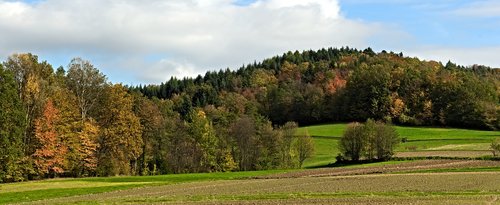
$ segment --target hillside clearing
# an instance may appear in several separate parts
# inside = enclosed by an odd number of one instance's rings
[[[495,138],[500,137],[500,131],[488,131],[448,128],[414,127],[395,126],[395,127],[401,138],[405,138],[406,142],[399,145],[396,149],[396,156],[401,157],[426,156],[463,157],[473,157],[490,156],[493,154],[489,151],[489,145]],[[339,152],[338,149],[338,142],[348,124],[330,124],[301,127],[296,134],[303,134],[307,131],[313,138],[316,144],[316,154],[311,158],[304,162],[304,167],[321,167],[335,162],[335,158]]]

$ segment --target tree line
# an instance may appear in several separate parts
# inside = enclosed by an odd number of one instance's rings
[[[88,61],[78,58],[73,59],[65,69],[61,67],[54,69],[45,61],[39,61],[37,56],[32,54],[13,54],[0,67],[0,182],[9,182],[56,177],[110,176],[121,175],[147,175],[173,173],[207,172],[297,168],[310,155],[312,146],[310,137],[294,135],[298,124],[291,122],[275,127],[268,119],[258,113],[257,107],[250,101],[234,93],[223,93],[228,106],[207,105],[202,107],[196,107],[182,95],[168,99],[149,98],[120,84],[111,84],[104,75]]]

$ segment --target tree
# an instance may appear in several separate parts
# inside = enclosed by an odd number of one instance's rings
[[[239,169],[243,171],[250,170],[253,168],[254,160],[254,156],[251,152],[255,151],[256,137],[256,128],[254,122],[251,118],[247,116],[243,116],[234,122],[231,126],[230,131],[230,135],[235,139],[236,145],[236,150],[233,150],[233,154],[237,157],[235,157],[239,165]]]
[[[395,148],[399,142],[399,135],[393,127],[380,122],[376,122],[369,118],[365,124],[353,123],[349,124],[342,137],[339,144],[339,148],[344,156],[353,161],[358,161],[363,157],[368,160],[387,160],[391,158],[394,153]]]
[[[376,124],[376,128],[375,139],[373,142],[374,143],[373,147],[375,147],[377,159],[382,160],[387,160],[391,158],[393,156],[395,147],[397,146],[400,141],[399,135],[398,134],[395,128],[389,125],[385,124],[381,122],[377,122]]]
[[[304,135],[297,136],[297,138],[294,144],[298,157],[299,165],[299,167],[302,167],[304,161],[309,158],[314,154],[314,142],[312,138],[309,134],[307,130],[306,131]]]
[[[281,126],[279,131],[281,131],[282,132],[283,142],[281,153],[282,153],[282,158],[281,160],[283,164],[283,168],[292,168],[296,166],[296,162],[293,158],[292,154],[294,147],[294,145],[298,145],[296,139],[295,141],[298,124],[294,122],[288,122],[284,124],[286,125]]]
[[[104,87],[106,83],[106,76],[104,75],[89,62],[80,58],[74,58],[68,66],[67,81],[68,88],[76,95],[77,99],[77,103],[80,109],[82,121],[87,119],[88,112],[92,111],[95,107],[98,100],[101,96],[103,92]]]
[[[391,103],[390,98],[390,89],[389,89],[391,77],[387,68],[382,65],[376,65],[368,67],[367,64],[355,70],[352,75],[348,80],[346,86],[346,95],[348,95],[346,102],[348,105],[348,115],[351,120],[365,120],[369,118],[382,119],[390,114],[390,107]]]
[[[58,111],[53,105],[52,101],[50,99],[44,107],[43,114],[41,118],[35,120],[35,136],[37,141],[39,145],[32,156],[35,163],[35,167],[40,175],[55,176],[64,172],[64,158],[67,151],[67,147],[63,143],[59,134],[56,129],[56,127],[60,118],[59,117]]]
[[[196,145],[193,139],[189,136],[188,127],[187,123],[179,119],[175,119],[173,123],[173,132],[168,135],[168,140],[165,144],[169,145],[168,146],[166,151],[167,153],[166,159],[167,167],[170,173],[183,173],[192,172],[199,163],[198,155],[196,155]]]
[[[6,70],[9,70],[13,75],[16,82],[16,86],[19,97],[22,101],[25,112],[24,121],[25,128],[23,130],[23,145],[25,155],[29,155],[33,154],[35,148],[34,137],[34,120],[38,118],[41,114],[46,100],[47,90],[53,80],[53,70],[51,65],[46,62],[38,62],[38,57],[30,53],[26,54],[15,54],[9,57],[4,64]]]
[[[217,137],[215,135],[215,131],[212,125],[206,117],[205,111],[198,109],[190,113],[190,117],[191,121],[188,126],[189,131],[189,137],[193,138],[196,148],[196,152],[192,154],[199,155],[199,161],[192,162],[198,164],[199,170],[191,170],[199,173],[201,171],[206,172],[217,171],[217,152],[219,142]]]
[[[257,121],[256,126],[257,124],[257,146],[253,148],[254,158],[257,160],[254,164],[256,170],[261,170],[282,168],[285,163],[283,160],[283,151],[288,152],[289,154],[290,150],[283,150],[283,140],[282,132],[273,129],[272,125],[270,121]]]
[[[75,174],[79,176],[91,176],[95,175],[97,169],[98,161],[98,154],[99,146],[98,139],[100,131],[98,126],[93,119],[83,122],[83,126],[79,134],[80,145],[77,150],[79,154],[78,156],[79,162],[79,167],[78,165],[79,172]]]
[[[137,174],[132,171],[137,170],[137,161],[142,152],[142,130],[139,119],[133,112],[133,98],[122,85],[116,84],[105,89],[105,95],[99,111],[98,123],[101,128],[99,143],[98,173],[101,175],[107,176],[112,175],[122,175]]]
[[[154,137],[151,143],[153,146],[151,147],[152,159],[152,163],[148,164],[151,175],[152,174],[160,173],[165,174],[172,171],[172,167],[169,166],[170,160],[170,156],[172,149],[176,148],[173,144],[171,140],[174,135],[181,135],[183,138],[182,133],[177,132],[180,117],[178,113],[173,110],[173,102],[170,100],[160,100],[156,98],[152,98],[153,102],[158,106],[158,109],[163,119],[163,124],[161,125],[161,129],[158,134],[154,135]]]
[[[51,86],[48,92],[54,108],[58,110],[58,120],[54,124],[57,133],[62,144],[67,148],[67,152],[64,156],[64,160],[65,176],[79,176],[82,169],[81,164],[82,160],[81,157],[82,153],[80,153],[82,144],[81,140],[81,135],[83,127],[83,122],[81,121],[79,109],[75,103],[76,99],[73,93],[66,88],[65,84],[60,83],[53,86]]]
[[[365,149],[365,140],[364,127],[362,124],[358,123],[350,123],[347,127],[342,136],[339,143],[339,149],[345,158],[346,157],[353,161],[359,161],[362,155],[362,153]]]
[[[164,128],[164,118],[161,113],[158,106],[151,100],[139,95],[134,95],[134,112],[140,120],[141,126],[143,128],[142,137],[143,144],[142,149],[142,154],[139,160],[139,164],[140,164],[138,172],[142,175],[146,175],[148,172],[148,164],[152,159],[154,150],[153,149],[155,141],[155,136],[163,134],[161,132]]]
[[[22,161],[24,156],[23,151],[23,146],[24,120],[25,112],[21,101],[17,91],[15,82],[12,73],[4,69],[0,63],[0,182],[12,182],[25,180],[25,173],[23,173]]]

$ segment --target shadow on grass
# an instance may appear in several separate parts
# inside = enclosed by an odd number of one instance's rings
[[[310,166],[305,169],[327,168],[341,167],[357,165],[373,164],[383,162],[392,161],[394,160],[367,160],[349,161],[346,160],[342,161],[337,161],[333,163],[325,164],[327,165]],[[399,161],[401,160],[396,160]]]

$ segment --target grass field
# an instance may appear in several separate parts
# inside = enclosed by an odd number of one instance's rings
[[[127,189],[140,187],[182,183],[197,181],[198,182],[203,181],[230,180],[244,178],[287,172],[284,170],[270,170],[266,171],[235,172],[227,173],[212,173],[190,174],[165,175],[155,176],[112,177],[78,178],[80,179],[57,179],[6,184],[0,184],[0,204],[6,204],[16,202],[26,202],[54,198],[78,195],[93,194]]]
[[[446,155],[446,151],[453,151],[447,155],[458,154],[459,157],[470,153],[471,157],[486,155],[492,155],[489,151],[489,146],[493,139],[500,137],[500,131],[485,131],[461,129],[445,128],[409,127],[394,126],[401,137],[407,139],[407,143],[401,143],[396,150],[404,155],[419,156],[426,156],[434,151],[438,151],[435,156]],[[339,152],[337,147],[338,145],[338,140],[346,128],[347,124],[329,124],[325,125],[320,125],[304,127],[299,128],[298,133],[305,133],[306,130],[313,137],[316,144],[316,152],[315,156],[309,159],[304,162],[304,167],[312,167],[323,166],[335,162],[335,158]],[[465,151],[463,152],[455,152],[457,151]]]
[[[332,168],[220,173],[190,174],[132,177],[107,177],[72,179],[57,179],[7,184],[0,184],[0,204],[28,203],[33,204],[205,204],[328,204],[336,203],[349,204],[500,204],[500,161],[470,160],[415,160],[413,161],[392,161]],[[490,154],[488,150],[489,143],[495,138],[500,136],[500,132],[457,129],[396,127],[401,136],[407,138],[408,142],[401,144],[397,150],[399,155],[408,157],[419,156],[457,156],[472,157]],[[308,131],[314,138],[317,153],[305,162],[308,167],[323,166],[333,162],[338,152],[337,143],[347,124],[332,124],[300,128],[298,133]]]

